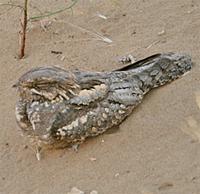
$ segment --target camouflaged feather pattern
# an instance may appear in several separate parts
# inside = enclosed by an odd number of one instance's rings
[[[63,147],[83,142],[87,137],[94,136],[101,134],[113,126],[121,123],[142,100],[145,94],[153,88],[163,85],[181,76],[192,68],[192,63],[190,57],[186,55],[171,53],[165,54],[157,54],[120,69],[110,72],[93,72],[71,71],[64,70],[56,67],[44,67],[33,69],[23,75],[15,85],[20,96],[16,106],[16,119],[23,133],[27,136],[31,137],[35,142],[41,146],[46,144],[58,147]]]

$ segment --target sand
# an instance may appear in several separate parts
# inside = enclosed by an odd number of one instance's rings
[[[0,194],[67,194],[73,186],[88,194],[93,190],[101,194],[200,194],[200,110],[198,106],[200,102],[200,71],[199,67],[200,61],[199,55],[200,47],[200,0],[194,0],[115,0],[105,1],[91,0],[86,1],[80,0],[73,9],[73,13],[69,10],[63,13],[45,19],[40,22],[30,22],[28,26],[26,57],[20,61],[17,56],[19,51],[19,35],[21,11],[17,8],[7,11],[8,7],[0,7],[0,127]],[[68,150],[58,150],[48,151],[43,154],[42,160],[38,162],[28,140],[20,135],[15,121],[14,108],[17,98],[16,91],[11,87],[21,74],[33,67],[51,65],[59,66],[70,70],[77,69],[96,71],[107,71],[124,66],[116,61],[123,55],[131,54],[138,59],[160,52],[170,52],[168,51],[188,53],[196,63],[191,72],[182,78],[161,88],[156,89],[147,95],[141,105],[117,128],[111,132],[85,142],[80,148],[78,153]],[[42,1],[31,1],[29,16],[34,16],[39,14],[35,6],[43,12],[59,9],[67,2],[52,0],[44,0]],[[112,40],[112,43],[105,42],[95,34],[100,34]],[[52,54],[51,50],[63,52],[61,54]],[[107,19],[97,16],[103,14]],[[2,4],[9,1],[1,0]],[[15,1],[15,3],[21,3],[24,1]]]

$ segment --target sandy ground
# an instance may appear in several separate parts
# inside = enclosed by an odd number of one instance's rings
[[[0,194],[67,194],[72,187],[76,187],[88,194],[94,189],[100,194],[200,194],[200,111],[197,104],[200,100],[198,95],[200,91],[200,72],[199,68],[200,60],[199,56],[200,46],[200,0],[114,0],[110,1],[102,0],[81,0],[73,9],[73,16],[71,10],[42,21],[29,23],[26,57],[22,60],[16,59],[19,48],[18,39],[20,10],[16,8],[6,12],[7,7],[0,6],[0,53],[0,164]],[[190,54],[196,64],[191,72],[184,77],[170,84],[155,90],[148,94],[141,105],[136,109],[130,117],[113,132],[90,140],[82,145],[78,153],[67,150],[58,150],[45,152],[42,160],[38,163],[27,139],[20,136],[15,120],[14,111],[14,106],[17,99],[16,92],[11,86],[21,74],[33,67],[49,65],[56,65],[69,69],[78,69],[100,71],[111,70],[122,65],[116,62],[119,57],[130,53],[139,59],[158,52],[167,52],[169,51],[182,52]],[[38,10],[33,7],[39,8],[43,12],[58,9],[64,5],[64,1],[49,0],[31,1],[30,16],[39,15]],[[111,44],[104,42],[90,32],[99,33],[111,39]],[[51,50],[62,51],[61,55],[52,54]],[[106,20],[96,15],[100,13],[106,16]],[[47,26],[46,31],[40,26]],[[1,0],[5,4],[7,0]],[[90,159],[95,157],[96,161]]]

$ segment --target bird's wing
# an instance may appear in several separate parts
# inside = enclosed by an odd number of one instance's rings
[[[141,100],[143,96],[143,92],[140,88],[141,81],[136,78],[132,77],[129,72],[121,72],[99,73],[82,72],[77,75],[79,82],[80,87],[81,89],[79,92],[78,96],[72,99],[71,98],[71,102],[79,105],[88,105],[91,103],[98,103],[103,101],[109,103],[114,103],[123,104],[127,106],[132,106],[137,104]]]
[[[75,72],[75,76],[77,81],[77,85],[78,85],[80,89],[79,90],[74,96],[74,97],[69,100],[69,103],[72,104],[80,106],[88,106],[92,105],[94,106],[96,105],[107,98],[110,90],[110,83],[107,75],[103,73],[85,72]]]

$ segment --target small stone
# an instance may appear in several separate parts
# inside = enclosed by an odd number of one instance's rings
[[[116,178],[119,177],[120,174],[118,173],[117,173],[114,175]]]
[[[90,161],[93,161],[91,162],[98,160],[94,157],[92,157],[91,156]]]
[[[89,193],[91,194],[98,194],[98,192],[94,190]]]
[[[123,64],[129,63],[133,63],[136,62],[136,58],[134,57],[130,54],[129,55],[123,56],[119,59],[119,63],[120,62]]]
[[[161,30],[163,31],[158,32],[159,37],[160,36],[164,34],[165,34],[165,30]]]
[[[84,194],[84,192],[75,187],[73,187],[70,192],[66,193],[69,194]]]

